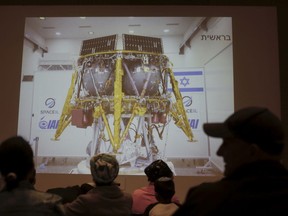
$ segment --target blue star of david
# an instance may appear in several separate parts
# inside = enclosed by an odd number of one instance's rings
[[[182,77],[184,78],[180,79],[180,85],[184,85],[182,86],[186,87],[186,85],[189,85],[189,79],[185,78],[187,77]]]

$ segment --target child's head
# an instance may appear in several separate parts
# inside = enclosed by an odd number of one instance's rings
[[[154,188],[156,195],[157,200],[160,202],[166,203],[170,203],[172,198],[175,193],[175,187],[173,179],[169,177],[162,177],[158,179],[154,182]]]

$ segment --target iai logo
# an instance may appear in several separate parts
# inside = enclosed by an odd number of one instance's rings
[[[199,119],[188,119],[190,126],[192,129],[198,129],[199,121]]]
[[[55,105],[55,99],[51,98],[47,98],[45,102],[45,106],[49,108],[53,108]]]
[[[59,122],[59,120],[45,120],[45,116],[41,118],[38,124],[39,128],[42,129],[57,129]]]

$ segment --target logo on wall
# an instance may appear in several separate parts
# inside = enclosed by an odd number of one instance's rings
[[[199,124],[199,119],[188,119],[188,121],[190,125],[191,128],[193,129],[197,129]]]
[[[58,110],[54,109],[52,109],[56,104],[56,100],[53,98],[47,98],[45,101],[44,105],[44,109],[40,110],[40,119],[38,123],[38,127],[43,130],[52,129],[57,129],[59,123],[58,114],[59,114]],[[55,116],[56,114],[57,116],[57,117]],[[54,116],[56,117],[53,117]]]
[[[182,98],[183,104],[186,109],[187,110],[185,110],[187,114],[190,113],[198,113],[196,108],[193,107],[191,108],[193,102],[192,97],[193,96],[185,96],[183,97]]]
[[[44,105],[46,105],[44,106],[48,108],[46,109],[44,109],[40,110],[40,114],[51,114],[51,115],[55,114],[59,114],[58,110],[52,109],[56,104],[56,100],[53,98],[47,98],[45,101]]]
[[[190,107],[192,104],[192,97],[188,96],[184,96],[183,98],[182,96],[182,100],[185,107]]]
[[[45,116],[41,118],[39,124],[39,128],[42,129],[57,129],[59,121],[60,120],[47,120],[43,119],[45,118]]]
[[[53,108],[54,107],[56,102],[55,103],[55,99],[51,98],[47,98],[45,102],[45,106],[47,106],[49,108]]]

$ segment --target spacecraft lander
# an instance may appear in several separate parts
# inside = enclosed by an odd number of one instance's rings
[[[159,158],[157,144],[155,140],[155,135],[163,140],[163,132],[168,124],[173,121],[185,134],[189,140],[193,142],[193,134],[185,112],[180,91],[172,70],[172,64],[164,54],[161,38],[122,34],[122,40],[123,50],[116,50],[118,35],[112,35],[83,41],[80,53],[63,108],[58,127],[54,136],[57,141],[67,126],[71,125],[80,128],[93,127],[92,140],[87,148],[87,152],[90,156],[102,152],[116,154],[120,164],[133,161],[145,161],[149,163]],[[169,81],[173,90],[167,89]]]

